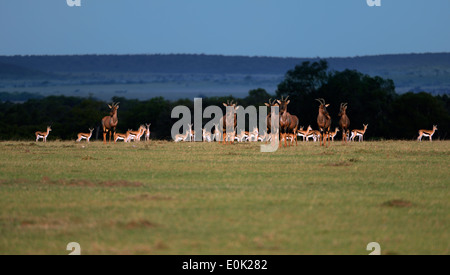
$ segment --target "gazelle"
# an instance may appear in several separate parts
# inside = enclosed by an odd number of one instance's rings
[[[191,131],[192,127],[192,124],[188,124],[189,129],[186,129],[186,133],[184,134],[177,134],[174,139],[175,142],[186,141],[189,139],[190,140]]]
[[[221,138],[220,140],[222,132],[219,129],[219,124],[214,124],[215,128],[213,137],[215,141],[220,142]]]
[[[417,140],[420,141],[421,141],[423,136],[425,137],[429,137],[429,140],[432,141],[432,137],[437,129],[437,125],[433,125],[433,130],[425,130],[423,129],[419,130],[419,136]]]
[[[150,141],[150,129],[151,123],[147,124],[144,125],[146,125],[145,136],[145,141]]]
[[[368,125],[369,124],[363,124],[364,128],[363,130],[356,130],[358,129],[352,130],[352,134],[350,138],[353,142],[356,136],[358,136],[360,142],[363,141],[363,137],[367,129]]]
[[[94,130],[94,128],[89,128],[90,133],[78,133],[78,137],[77,142],[79,142],[83,139],[86,139],[88,143],[89,142],[91,137],[92,137],[92,134]]]
[[[39,139],[42,138],[45,143],[49,134],[52,130],[50,126],[47,126],[47,132],[41,132],[39,131],[35,132],[36,137],[36,141],[37,143]]]
[[[250,142],[255,141],[255,142],[258,141],[259,132],[257,127],[255,127],[252,132],[249,133],[249,135],[248,139]]]
[[[339,130],[338,126],[337,128],[336,126],[335,131],[331,132],[330,133],[331,140],[334,142],[334,138],[337,134],[337,133]]]
[[[128,142],[128,134],[115,133],[114,138],[114,142],[117,142],[119,140],[123,140],[124,142]]]
[[[202,131],[203,141],[206,141],[211,142],[212,140],[211,132],[207,132],[206,129],[203,129]]]
[[[311,137],[315,143],[318,139],[320,141],[321,136],[321,132],[317,130],[310,130],[308,134],[307,136],[306,134],[306,141],[310,141],[309,140]]]
[[[235,138],[233,138],[239,142],[244,142],[247,138],[248,140],[249,135],[250,134],[246,131],[241,130],[239,134],[235,135]]]
[[[128,135],[128,141],[134,140],[135,141],[140,141],[141,136],[143,135],[146,128],[145,128],[142,124],[138,130],[139,131],[133,131],[129,129],[127,133]]]
[[[117,110],[119,109],[119,103],[113,103],[112,105],[108,105],[111,110],[111,112],[109,116],[105,116],[102,120],[103,136],[104,144],[106,144],[106,138],[108,132],[109,134],[109,142],[111,142],[111,131],[114,135],[118,122]]]
[[[303,141],[305,141],[305,140],[309,134],[312,129],[310,125],[309,125],[307,129],[308,130],[303,130],[303,127],[299,127],[301,128],[297,131],[297,135],[303,138]]]

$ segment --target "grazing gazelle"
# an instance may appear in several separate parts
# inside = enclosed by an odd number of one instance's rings
[[[151,134],[150,129],[151,123],[147,124],[144,125],[146,125],[145,136],[145,141],[150,141],[150,132]]]
[[[358,136],[360,142],[363,141],[363,137],[367,129],[368,125],[369,124],[363,124],[364,128],[363,130],[356,130],[358,129],[352,130],[352,134],[350,138],[353,142],[356,136]]]
[[[333,142],[334,142],[334,138],[337,134],[337,133],[339,130],[338,126],[337,128],[336,126],[335,131],[330,132],[330,136]]]
[[[192,124],[188,124],[189,129],[186,129],[186,133],[184,134],[179,134],[175,135],[174,141],[177,142],[190,140],[191,131],[192,127]]]
[[[425,130],[423,129],[419,130],[419,136],[417,140],[420,141],[421,141],[423,136],[425,137],[429,137],[430,141],[432,141],[432,137],[437,129],[437,125],[433,125],[433,130]]]
[[[92,137],[92,134],[94,130],[94,128],[89,128],[90,133],[78,133],[78,137],[77,142],[79,142],[83,139],[86,139],[88,143],[89,142],[91,137]]]
[[[36,143],[41,137],[45,143],[47,139],[47,135],[48,136],[50,131],[52,130],[50,126],[47,126],[47,132],[41,132],[39,131],[35,132],[36,138]]]

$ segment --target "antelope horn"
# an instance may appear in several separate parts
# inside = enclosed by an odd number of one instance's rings
[[[283,100],[286,101],[287,101],[289,97],[289,95]]]
[[[320,99],[314,99],[317,101],[322,105],[323,105],[323,101],[322,103]]]
[[[272,105],[271,98],[270,98],[268,102],[269,102],[269,105]]]

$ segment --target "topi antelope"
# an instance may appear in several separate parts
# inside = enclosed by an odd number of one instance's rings
[[[271,130],[271,107],[279,106],[279,105],[276,99],[272,101],[269,98],[269,103],[265,103],[266,106],[269,107],[269,113],[266,118],[267,132],[269,133]]]
[[[111,141],[111,133],[115,134],[116,128],[118,124],[118,120],[117,111],[119,108],[119,103],[113,103],[112,105],[108,105],[111,110],[111,112],[109,116],[105,116],[102,120],[103,136],[103,143],[106,144],[106,138],[108,132],[109,134],[109,144]]]
[[[326,108],[330,105],[326,104],[324,99],[322,98],[318,98],[320,99],[315,99],[320,103],[319,110],[317,119],[317,123],[321,134],[321,138],[319,138],[320,145],[328,147],[329,143],[329,137],[331,122],[331,118]]]
[[[281,134],[280,141],[284,140],[284,147],[288,146],[287,145],[287,137],[285,136],[293,134],[297,144],[296,133],[298,128],[298,124],[299,122],[298,117],[287,112],[287,106],[290,102],[290,100],[288,100],[289,96],[285,97],[284,100],[282,96],[281,100],[282,101],[278,100],[277,101],[280,106],[280,130]],[[281,142],[280,145],[279,145],[281,148]]]
[[[351,131],[351,132],[352,133],[350,138],[353,142],[356,136],[358,136],[360,142],[363,141],[363,137],[367,129],[368,125],[369,124],[363,124],[364,128],[365,129],[361,130],[356,129]]]
[[[77,142],[79,142],[83,139],[86,139],[88,143],[89,142],[91,137],[92,137],[92,134],[94,130],[94,128],[89,128],[90,133],[78,133],[78,137]]]
[[[220,123],[221,123],[223,128],[222,130],[223,144],[226,144],[226,138],[228,142],[229,140],[231,145],[234,141],[234,137],[236,134],[237,116],[236,112],[239,108],[239,106],[237,106],[237,102],[233,104],[233,101],[227,101],[227,103],[223,103],[223,104],[226,108],[226,114],[221,118]],[[225,134],[228,132],[231,134],[231,132],[234,132],[233,139],[228,137],[232,135]],[[232,108],[227,108],[227,107],[231,107]]]
[[[419,136],[417,140],[420,141],[421,141],[423,136],[425,137],[429,137],[429,140],[432,141],[432,137],[437,129],[437,125],[433,125],[433,130],[425,130],[423,129],[419,130]]]
[[[41,132],[39,131],[35,132],[36,137],[36,141],[37,143],[39,139],[42,138],[45,143],[49,134],[52,130],[50,126],[47,126],[47,132]]]
[[[348,137],[350,134],[350,129],[349,131],[350,121],[347,115],[346,116],[347,104],[349,103],[341,103],[340,109],[340,113],[337,115],[341,117],[339,123],[340,128],[341,126],[342,132],[342,142],[348,143],[347,142]],[[333,136],[333,140],[334,142],[334,138]]]

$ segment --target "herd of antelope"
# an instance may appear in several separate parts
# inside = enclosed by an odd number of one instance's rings
[[[268,107],[279,107],[279,132],[275,133],[270,133],[271,125],[271,114],[267,115],[266,120],[267,129],[262,134],[256,126],[252,131],[246,131],[241,128],[238,132],[236,128],[237,124],[236,112],[227,112],[220,120],[220,124],[224,126],[220,129],[216,123],[214,132],[209,132],[203,128],[201,135],[204,142],[222,141],[223,143],[246,142],[269,142],[278,137],[281,145],[283,141],[286,148],[289,140],[289,147],[295,142],[296,146],[298,137],[307,142],[311,139],[315,142],[319,142],[321,146],[328,146],[341,129],[342,135],[342,142],[354,141],[357,136],[359,141],[362,142],[367,129],[368,124],[363,124],[363,129],[356,129],[350,130],[350,120],[346,113],[347,109],[347,103],[340,103],[339,122],[340,130],[337,126],[334,131],[330,131],[331,125],[331,117],[327,110],[328,105],[323,98],[316,99],[319,103],[317,121],[318,130],[313,130],[310,124],[305,131],[303,126],[299,126],[299,120],[297,116],[291,114],[287,111],[287,107],[290,102],[289,96],[280,100],[270,100],[264,104]],[[106,144],[108,132],[109,134],[109,143],[112,137],[115,144],[119,139],[125,142],[138,141],[145,135],[145,141],[150,141],[150,127],[151,123],[140,126],[138,130],[134,131],[130,129],[125,133],[117,133],[116,128],[118,124],[118,115],[119,103],[113,103],[112,105],[108,105],[111,110],[110,115],[103,118],[101,122],[103,133],[103,143]],[[196,134],[190,123],[186,132],[175,136],[174,142],[187,141],[195,141]],[[428,137],[431,142],[432,137],[437,129],[437,125],[434,125],[432,130],[419,129],[419,136],[416,140],[421,141],[423,137]],[[94,129],[89,127],[89,133],[78,133],[76,142],[79,142],[84,139],[89,142],[92,136]],[[46,132],[35,132],[36,142],[42,139],[45,143],[49,134],[52,129],[49,125]],[[222,104],[226,107],[231,107],[236,111],[240,107],[235,103],[229,101]]]

